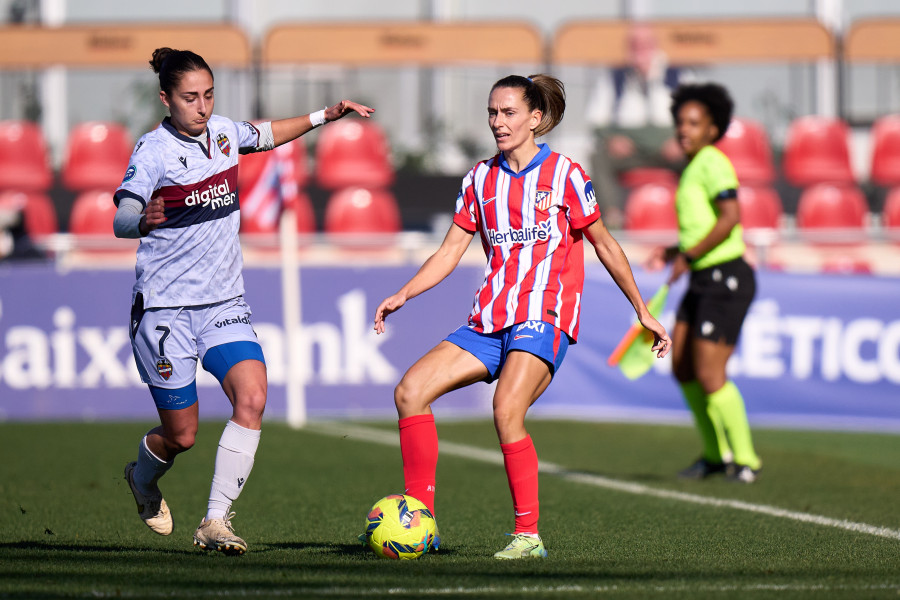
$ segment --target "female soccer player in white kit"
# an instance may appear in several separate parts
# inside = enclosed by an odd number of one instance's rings
[[[219,381],[234,410],[219,441],[207,513],[194,535],[194,544],[204,549],[242,555],[248,545],[233,532],[231,506],[250,474],[259,440],[267,389],[265,360],[251,323],[251,310],[243,299],[242,258],[238,235],[240,220],[237,180],[238,153],[265,151],[291,141],[318,126],[353,112],[367,118],[374,109],[346,100],[309,115],[254,125],[214,115],[214,75],[204,59],[191,51],[158,48],[150,63],[160,82],[160,99],[171,115],[137,142],[123,181],[115,195],[117,210],[113,227],[117,237],[142,238],[137,253],[130,331],[137,367],[156,404],[161,423],[140,441],[137,460],[126,465],[125,474],[143,520],[153,531],[166,536],[173,531],[173,518],[157,484],[178,454],[192,448],[198,427],[197,361]]]
[[[538,532],[538,458],[524,422],[526,412],[549,385],[569,346],[577,340],[584,274],[582,237],[586,234],[597,255],[634,308],[641,323],[655,335],[652,349],[662,358],[671,345],[665,329],[650,315],[639,293],[625,254],[601,221],[591,182],[579,165],[534,140],[552,130],[563,119],[565,96],[562,82],[547,75],[509,76],[493,84],[488,101],[488,122],[500,153],[476,165],[464,178],[452,224],[440,248],[398,292],[382,301],[375,313],[375,331],[385,331],[385,318],[412,298],[437,285],[454,270],[477,231],[487,258],[484,282],[477,292],[467,325],[459,328],[411,366],[395,390],[406,493],[425,503],[433,513],[438,440],[430,404],[445,393],[481,381],[498,381],[493,400],[493,414],[514,506],[515,528],[512,541],[494,556],[499,559],[545,557],[547,553]]]

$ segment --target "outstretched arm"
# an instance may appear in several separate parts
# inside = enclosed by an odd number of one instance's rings
[[[321,123],[313,123],[311,119],[313,114],[279,120],[271,122],[274,141],[274,145],[278,146],[291,141],[307,133]],[[324,119],[325,123],[337,120],[350,113],[355,112],[366,119],[376,110],[367,106],[347,100],[342,101],[324,110]]]
[[[453,271],[468,247],[475,233],[465,230],[454,223],[450,227],[439,249],[425,261],[418,271],[399,291],[382,301],[376,311],[374,322],[374,329],[379,334],[385,332],[385,319],[388,315],[402,307],[406,301],[430,289],[439,283]]]
[[[621,247],[606,228],[600,218],[583,230],[592,245],[599,259],[611,276],[614,281],[632,305],[641,324],[654,335],[654,344],[651,349],[657,352],[657,356],[661,358],[668,354],[671,347],[671,341],[664,327],[651,315],[644,302],[634,279],[630,265]]]

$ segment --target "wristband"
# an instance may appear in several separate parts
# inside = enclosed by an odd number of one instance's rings
[[[326,123],[325,113],[325,109],[323,109],[310,114],[309,117],[311,123],[314,128],[318,127]]]
[[[681,254],[685,261],[689,265],[693,263],[695,259],[689,255],[684,250]]]

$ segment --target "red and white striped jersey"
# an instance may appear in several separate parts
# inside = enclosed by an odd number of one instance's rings
[[[577,340],[580,306],[584,277],[584,255],[582,230],[600,217],[591,181],[578,164],[540,144],[539,152],[527,167],[517,174],[510,170],[502,154],[477,164],[465,177],[457,201],[454,222],[469,232],[479,231],[487,260],[484,282],[476,293],[468,325],[477,331],[491,333],[528,320],[545,321],[564,331],[573,341]]]

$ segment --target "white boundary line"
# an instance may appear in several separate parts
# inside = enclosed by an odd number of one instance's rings
[[[628,493],[696,504],[739,510],[823,526],[836,528],[900,541],[900,530],[893,529],[784,509],[772,506],[741,501],[716,498],[656,488],[641,484],[595,475],[569,471],[560,465],[543,461],[539,463],[539,472],[557,476],[565,480]],[[318,423],[307,427],[308,431],[334,436],[347,437],[390,446],[399,446],[399,437],[396,431],[389,431],[363,426],[339,423]],[[503,466],[503,456],[498,450],[488,450],[451,442],[440,441],[440,453]]]

